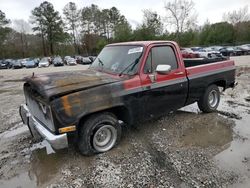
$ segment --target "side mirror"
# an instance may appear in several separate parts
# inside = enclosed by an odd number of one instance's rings
[[[164,74],[165,75],[170,73],[171,71],[171,66],[169,65],[158,65],[156,68],[156,72],[160,74]]]

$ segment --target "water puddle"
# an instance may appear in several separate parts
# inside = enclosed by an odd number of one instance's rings
[[[10,179],[2,181],[0,179],[0,187],[9,188],[14,188],[16,187],[21,188],[19,187],[28,188],[39,187],[44,185],[49,182],[52,178],[54,178],[59,170],[63,165],[64,164],[67,151],[63,150],[59,152],[55,153],[47,141],[45,141],[35,144],[30,148],[27,148],[32,151],[31,158],[30,167],[27,171],[20,174]]]
[[[65,154],[68,152],[62,151],[61,151],[57,153],[49,154],[48,156],[47,151],[44,150],[46,149],[40,149],[33,151],[32,156],[32,157],[30,173],[32,173],[36,178],[36,185],[39,186],[44,185],[44,184],[49,182],[55,176],[59,170],[63,165],[65,160]]]
[[[27,172],[20,174],[6,181],[1,182],[0,180],[0,187],[5,188],[32,188],[37,187],[36,184],[36,176],[33,175],[28,172]]]
[[[203,147],[205,148],[210,146],[223,147],[223,148],[229,144],[232,140],[233,139],[232,134],[232,130],[231,126],[233,125],[227,125],[230,123],[224,119],[225,118],[219,116],[216,114],[210,114],[211,118],[210,120],[206,121],[207,120],[202,120],[197,123],[193,123],[192,126],[187,129],[183,131],[183,135],[182,136],[179,140],[183,147],[184,146],[194,146]]]
[[[230,186],[233,187],[238,187],[236,188],[245,187],[249,187],[250,183],[250,129],[250,115],[248,114],[240,114],[243,116],[242,120],[235,120],[236,125],[233,129],[235,134],[234,137],[233,141],[231,143],[229,148],[223,151],[214,157],[215,162],[216,162],[221,169],[229,171],[233,171],[241,175],[238,183],[234,185]]]
[[[73,151],[68,149],[57,151],[56,152],[53,150],[48,142],[44,140],[44,141],[34,144],[29,148],[23,149],[25,150],[21,151],[28,154],[31,153],[29,157],[30,161],[29,168],[24,172],[12,178],[4,180],[5,181],[0,180],[0,187],[7,188],[25,188],[42,187],[46,187],[52,182],[54,178],[61,175],[61,171],[70,167],[66,165],[73,164],[79,168],[83,169],[87,169],[91,165],[94,158],[88,157],[84,157],[77,153]],[[13,161],[14,164],[18,164],[18,161]]]
[[[193,104],[180,109],[180,110],[186,113],[193,113],[191,121],[187,121],[186,124],[188,124],[187,128],[184,129],[179,141],[183,147],[189,146],[196,146],[206,148],[212,146],[218,147],[222,150],[226,147],[228,147],[228,145],[233,139],[233,133],[232,128],[234,124],[233,121],[230,121],[226,118],[221,116],[217,113],[203,114],[199,111],[197,106],[196,104]]]

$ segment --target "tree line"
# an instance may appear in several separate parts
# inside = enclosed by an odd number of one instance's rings
[[[23,20],[13,20],[14,29],[9,27],[11,21],[7,19],[5,13],[0,10],[0,58],[17,58],[59,55],[96,55],[107,43],[143,40],[175,40],[182,46],[197,46],[220,45],[234,45],[246,43],[250,43],[250,18],[247,6],[235,11],[224,13],[222,22],[211,24],[207,21],[203,26],[198,26],[197,15],[195,8],[195,4],[190,0],[171,0],[165,4],[166,16],[163,17],[156,12],[148,9],[143,11],[143,22],[133,29],[124,15],[115,7],[108,9],[102,9],[96,5],[92,5],[80,8],[74,3],[70,2],[64,6],[62,15],[58,12],[50,2],[45,1],[31,11],[29,23]],[[31,24],[32,32],[28,31]]]

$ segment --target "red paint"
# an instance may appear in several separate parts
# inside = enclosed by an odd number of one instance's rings
[[[178,69],[174,70],[169,74],[167,75],[163,75],[155,73],[157,82],[158,83],[179,78],[185,78],[186,76],[186,72],[181,54],[178,46],[176,42],[168,41],[142,41],[140,42],[132,42],[113,44],[116,45],[140,45],[144,46],[144,53],[141,59],[141,62],[137,76],[131,79],[124,81],[124,88],[127,90],[145,86],[148,86],[152,84],[152,83],[149,78],[149,75],[144,73],[143,70],[144,65],[146,62],[149,53],[152,47],[164,45],[168,45],[172,47],[173,48],[176,55],[177,60],[178,64]],[[184,74],[178,74],[182,72]]]
[[[234,61],[230,60],[226,61],[224,61],[216,63],[209,64],[203,65],[201,65],[193,67],[186,68],[187,72],[187,76],[194,75],[198,74],[205,73],[218,70],[230,67],[232,67],[233,69],[234,65]]]
[[[172,41],[133,41],[135,42],[130,42],[111,44],[108,46],[125,45],[139,45],[144,47],[144,53],[141,59],[141,61],[139,69],[137,75],[136,75],[130,79],[124,81],[124,88],[127,90],[138,88],[144,86],[148,86],[152,84],[152,83],[149,77],[149,74],[145,74],[143,71],[144,65],[146,62],[149,53],[152,47],[158,46],[165,45],[171,46],[173,48],[176,55],[177,60],[178,64],[178,69],[174,70],[172,70],[170,74],[166,75],[163,75],[155,73],[156,75],[156,82],[158,83],[181,78],[186,78],[187,76],[215,71],[225,68],[230,67],[234,67],[234,61],[230,60],[216,63],[201,65],[193,67],[185,68],[185,67],[180,49],[177,43]],[[118,77],[118,75],[117,75],[113,75],[111,76]]]
[[[132,78],[124,81],[124,88],[125,90],[134,89],[140,87],[141,87],[141,83],[139,75],[137,75]]]

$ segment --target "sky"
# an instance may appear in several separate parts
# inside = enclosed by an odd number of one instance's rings
[[[117,7],[120,11],[127,19],[132,26],[134,28],[142,22],[143,13],[142,12],[143,9],[149,9],[155,11],[163,18],[166,16],[166,12],[164,8],[164,4],[171,0],[46,0],[53,4],[55,9],[61,13],[64,6],[70,1],[75,2],[79,8],[93,4],[97,5],[101,8],[110,8],[113,6]],[[222,21],[222,16],[224,12],[236,10],[243,7],[247,5],[250,12],[250,0],[192,0],[195,4],[195,10],[198,15],[198,25],[202,25],[207,19],[211,23],[219,22]],[[12,20],[17,19],[23,19],[28,21],[31,14],[31,10],[40,5],[44,0],[0,0],[0,9],[5,13],[7,18]]]

